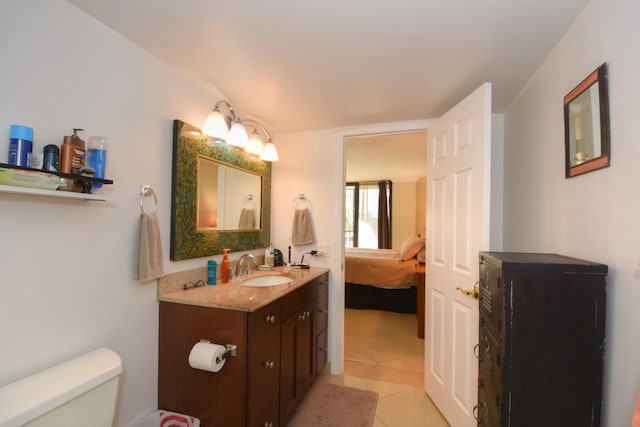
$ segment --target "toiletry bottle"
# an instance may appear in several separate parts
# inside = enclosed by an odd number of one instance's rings
[[[88,140],[88,149],[86,157],[86,165],[94,170],[94,177],[99,178],[105,178],[107,143],[105,137],[97,136],[91,136]],[[97,189],[101,188],[104,184],[101,182],[94,182],[92,188]]]
[[[265,253],[265,258],[264,263],[269,266],[272,267],[274,266],[274,250],[273,245],[271,242],[269,246],[266,250]]]
[[[13,124],[10,128],[10,142],[8,156],[8,164],[13,165],[27,167],[28,166],[28,158],[32,151],[33,129],[29,127],[20,125]]]
[[[78,131],[83,131],[83,129],[75,128],[73,130],[73,135],[64,137],[60,155],[60,171],[66,173],[79,174],[80,169],[84,166],[85,162],[86,152],[85,143],[77,134]]]
[[[59,169],[59,148],[54,144],[49,144],[44,147],[43,152],[43,165],[42,170],[49,172],[57,172]]]
[[[229,282],[230,272],[230,263],[228,259],[228,253],[229,249],[224,249],[223,262],[222,260],[221,267],[221,282],[223,283],[227,283]]]
[[[207,283],[210,285],[215,285],[216,283],[217,266],[215,260],[209,260],[208,262],[208,266]]]

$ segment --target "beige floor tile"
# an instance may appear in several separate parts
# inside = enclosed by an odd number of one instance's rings
[[[417,337],[417,320],[415,315],[411,315],[373,310],[359,310],[345,309],[345,374],[338,377],[323,377],[323,380],[358,388],[377,391],[379,398],[374,427],[447,427],[447,423],[423,389],[424,369],[424,340]]]
[[[379,399],[376,413],[376,417],[382,421],[387,427],[418,427],[422,426],[435,427],[448,427],[449,425],[444,419],[435,406],[423,390],[414,387],[413,389]]]

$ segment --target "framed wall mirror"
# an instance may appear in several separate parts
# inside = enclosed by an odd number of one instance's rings
[[[244,151],[223,143],[216,143],[197,128],[179,120],[174,120],[173,135],[173,162],[170,259],[174,261],[221,254],[226,247],[233,252],[265,247],[269,245],[270,237],[271,163],[250,157]]]
[[[564,97],[565,151],[566,178],[572,177],[610,166],[610,128],[609,121],[607,68],[605,63],[593,72],[569,93]]]

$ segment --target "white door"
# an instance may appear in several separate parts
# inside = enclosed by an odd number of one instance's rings
[[[457,288],[470,290],[478,280],[478,251],[489,249],[489,215],[491,112],[491,84],[486,83],[428,127],[427,182],[427,200],[425,340],[425,389],[452,427],[477,426],[472,410],[477,403],[478,364],[472,349],[478,340],[479,319],[477,300],[460,292]]]

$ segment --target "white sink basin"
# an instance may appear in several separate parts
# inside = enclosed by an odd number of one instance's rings
[[[290,276],[282,274],[272,274],[268,275],[262,275],[248,278],[240,282],[240,286],[260,287],[273,286],[285,284],[292,282],[294,278]]]

